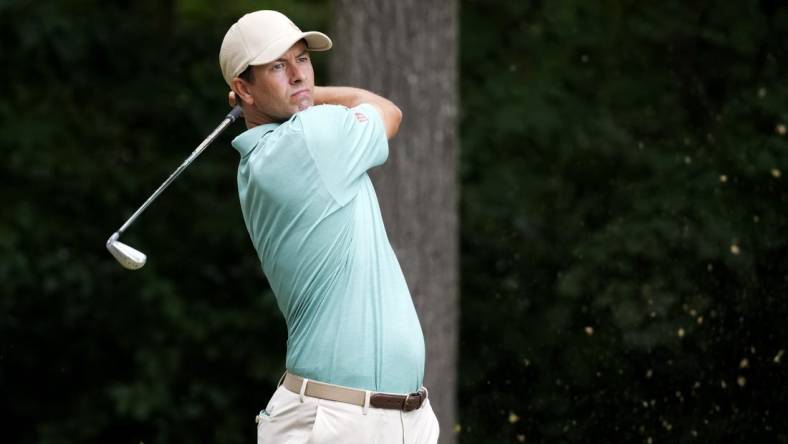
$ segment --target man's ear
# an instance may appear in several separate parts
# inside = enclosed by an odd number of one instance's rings
[[[239,105],[243,104],[250,105],[254,105],[254,99],[251,93],[250,89],[251,85],[243,79],[238,77],[234,77],[231,82],[231,88],[235,93]]]

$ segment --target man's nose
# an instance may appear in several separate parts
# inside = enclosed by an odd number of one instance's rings
[[[293,64],[291,67],[291,73],[290,80],[292,84],[298,83],[305,80],[305,75],[302,69],[301,69],[296,65],[298,64]]]

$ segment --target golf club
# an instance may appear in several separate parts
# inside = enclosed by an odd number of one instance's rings
[[[240,106],[235,106],[227,115],[219,125],[184,161],[162,184],[132,215],[120,228],[110,236],[106,243],[106,248],[119,263],[126,269],[135,270],[144,266],[146,262],[146,255],[138,250],[118,240],[120,236],[153,201],[201,154],[223,130],[238,118],[242,113]]]

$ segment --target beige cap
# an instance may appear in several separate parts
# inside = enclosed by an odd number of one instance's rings
[[[223,76],[229,86],[232,79],[242,73],[248,66],[265,64],[274,61],[287,51],[292,45],[302,39],[306,41],[308,49],[312,51],[325,51],[331,48],[332,42],[329,37],[322,33],[314,31],[302,32],[291,20],[281,13],[273,10],[260,10],[245,15],[232,25],[226,34],[222,43],[219,56],[219,61]]]

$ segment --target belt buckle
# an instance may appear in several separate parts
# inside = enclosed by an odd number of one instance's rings
[[[420,391],[415,393],[407,394],[403,402],[402,411],[409,412],[420,408],[423,402],[423,395]],[[413,402],[409,404],[409,401]]]

